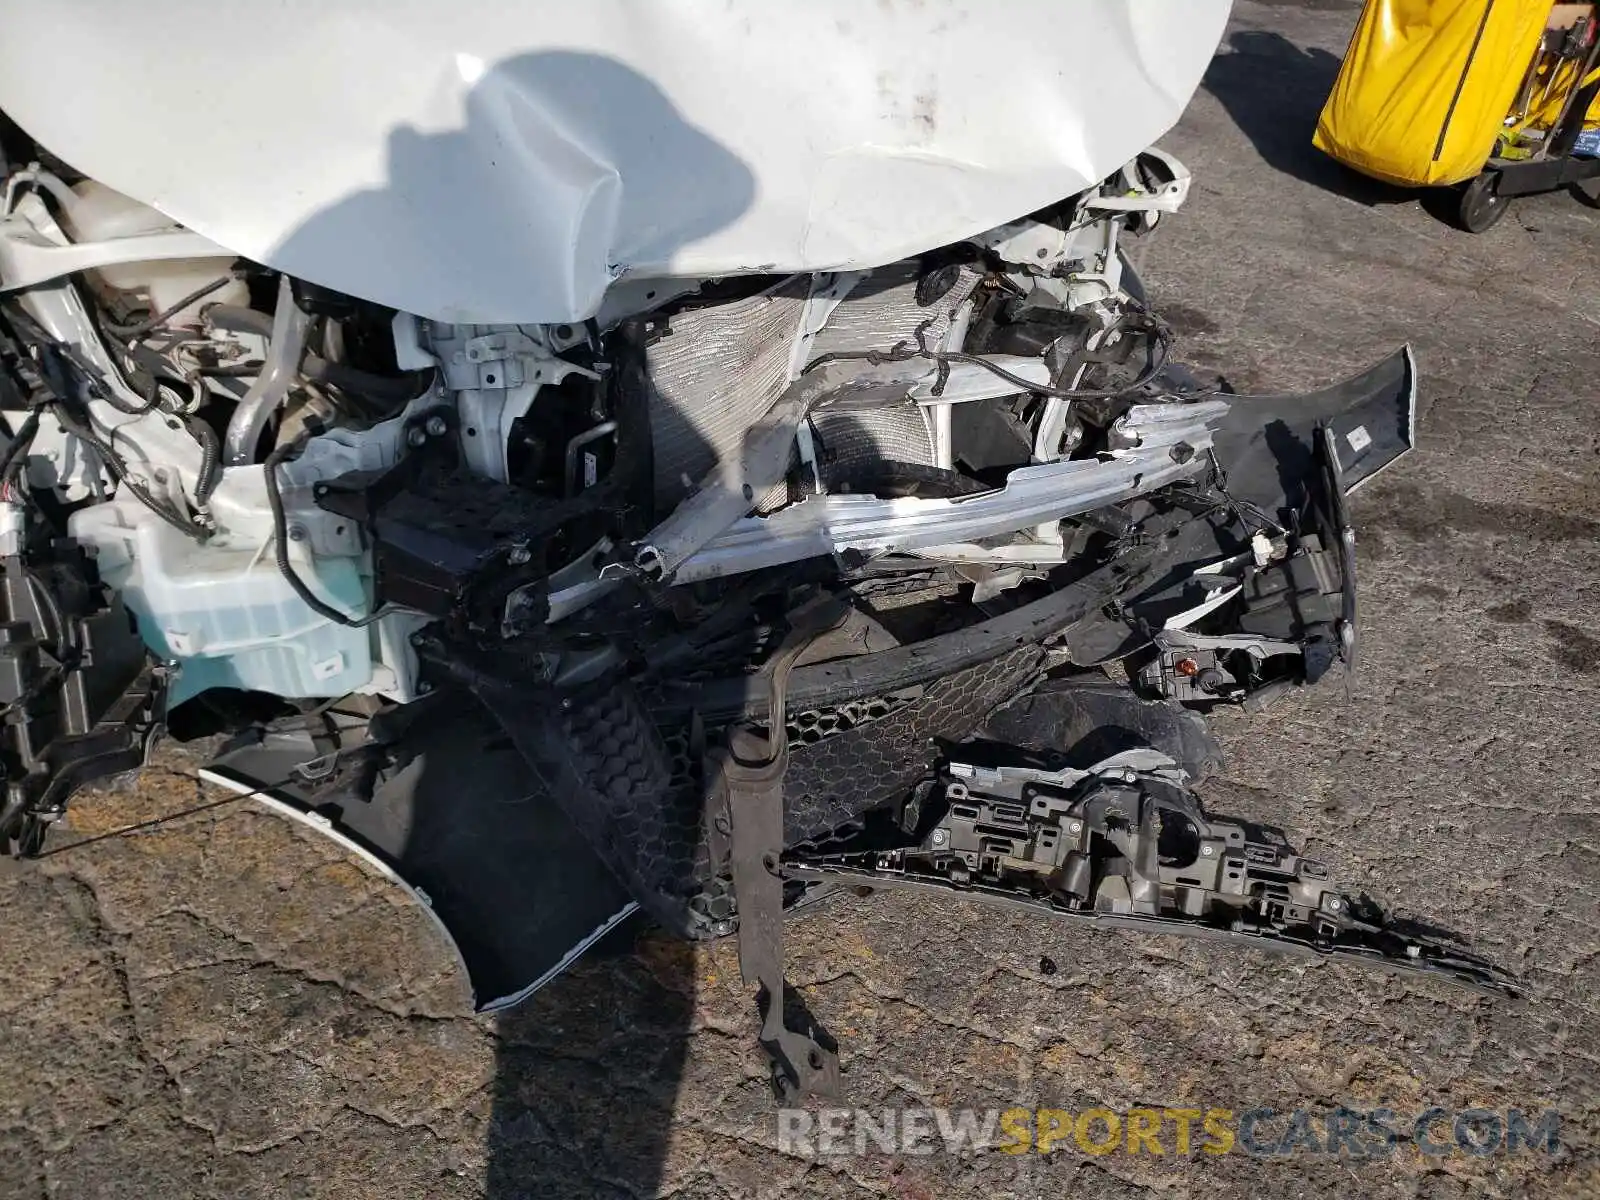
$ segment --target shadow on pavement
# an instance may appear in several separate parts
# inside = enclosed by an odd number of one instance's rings
[[[1282,173],[1367,206],[1404,203],[1417,199],[1417,190],[1393,186],[1359,174],[1331,158],[1311,144],[1318,117],[1338,75],[1341,59],[1318,47],[1301,48],[1277,32],[1239,29],[1231,34],[1202,79],[1202,87],[1216,97],[1267,164]]]
[[[270,786],[297,807],[331,821],[344,838],[381,859],[415,890],[457,947],[477,1004],[494,1012],[496,1039],[491,1113],[483,1132],[488,1200],[520,1200],[525,1197],[646,1196],[657,1192],[685,1056],[695,994],[694,948],[666,935],[644,919],[493,720],[469,694],[444,687],[372,721],[372,755],[353,755],[318,788]],[[292,717],[237,737],[211,767],[250,786],[295,778],[296,767],[332,747],[332,726]]]
[[[656,1194],[683,1066],[694,993],[693,949],[649,929],[603,861],[617,846],[598,846],[571,810],[577,801],[545,783],[465,692],[443,688],[395,711],[394,737],[372,736],[393,751],[369,793],[339,804],[338,826],[381,854],[422,891],[463,952],[478,1003],[500,1009],[486,1185],[489,1200]],[[688,121],[655,83],[615,59],[587,53],[551,50],[495,62],[470,84],[461,127],[435,132],[401,126],[388,130],[386,183],[347,196],[304,222],[279,245],[274,261],[309,275],[337,263],[373,297],[420,295],[438,312],[458,295],[469,308],[523,311],[554,296],[576,305],[599,304],[588,288],[615,275],[614,263],[671,264],[677,251],[738,219],[754,197],[754,180],[743,160]],[[568,962],[608,927],[612,929],[574,965]]]
[[[583,963],[499,1019],[497,1060],[485,1187],[488,1200],[522,1200],[527,1197],[652,1196],[659,1190],[674,1108],[685,1059],[694,992],[693,951],[688,944],[649,929],[638,918],[592,951]]]

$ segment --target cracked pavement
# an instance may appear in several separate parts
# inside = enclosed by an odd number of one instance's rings
[[[1476,239],[1440,224],[1409,194],[1351,177],[1310,149],[1309,134],[1356,15],[1353,3],[1240,3],[1217,63],[1168,146],[1194,171],[1190,202],[1135,253],[1154,300],[1178,330],[1180,356],[1224,372],[1240,391],[1294,391],[1343,377],[1409,340],[1421,367],[1420,450],[1357,496],[1364,662],[1348,694],[1335,683],[1294,695],[1262,715],[1225,714],[1213,722],[1230,761],[1202,790],[1212,811],[1279,824],[1350,886],[1461,932],[1528,981],[1526,1003],[1495,1002],[1441,984],[1159,937],[1061,928],[977,905],[886,893],[834,902],[790,924],[788,975],[841,1043],[848,1105],[1225,1107],[1557,1108],[1564,1116],[1562,1153],[1424,1159],[1406,1145],[1386,1160],[1189,1155],[895,1156],[811,1160],[777,1152],[774,1112],[732,943],[694,950],[652,937],[600,949],[514,1014],[477,1018],[449,947],[399,888],[333,844],[243,800],[0,872],[0,1196],[856,1197],[1209,1196],[1600,1195],[1596,969],[1600,951],[1600,817],[1592,758],[1600,684],[1600,346],[1600,224],[1566,193],[1520,200],[1499,227]],[[169,746],[142,775],[79,797],[58,848],[202,802],[192,752]]]

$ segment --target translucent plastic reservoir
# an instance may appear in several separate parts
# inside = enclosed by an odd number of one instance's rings
[[[269,548],[200,546],[143,509],[113,502],[82,510],[71,519],[71,535],[95,549],[102,579],[120,590],[146,644],[157,656],[180,666],[168,702],[174,705],[209,688],[226,687],[264,691],[290,698],[336,698],[371,682],[373,668],[368,630],[345,627],[318,614],[296,595],[277,567]],[[290,551],[298,574],[320,598],[346,612],[364,612],[364,587],[354,558],[317,558],[314,563],[293,544]]]

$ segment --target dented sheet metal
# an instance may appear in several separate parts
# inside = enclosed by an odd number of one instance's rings
[[[1162,136],[1182,113],[1218,41],[1230,6],[1227,0],[1118,0],[884,3],[663,0],[646,6],[615,0],[552,7],[465,0],[446,6],[415,0],[352,0],[248,6],[177,0],[153,7],[102,0],[0,0],[0,108],[73,166],[237,253],[305,279],[427,317],[464,323],[559,321],[588,317],[616,278],[690,277],[877,266],[981,232],[1090,186]],[[79,77],[97,81],[61,102],[59,48],[68,46]],[[183,153],[150,153],[154,130],[181,131]]]

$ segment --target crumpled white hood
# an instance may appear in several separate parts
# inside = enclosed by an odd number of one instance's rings
[[[244,256],[345,292],[429,317],[458,322],[552,322],[591,316],[614,280],[876,266],[980,232],[1096,183],[1168,130],[1184,109],[1221,35],[1230,0],[590,0],[566,4],[471,0],[298,0],[248,4],[198,0],[0,0],[0,107],[66,162]]]

